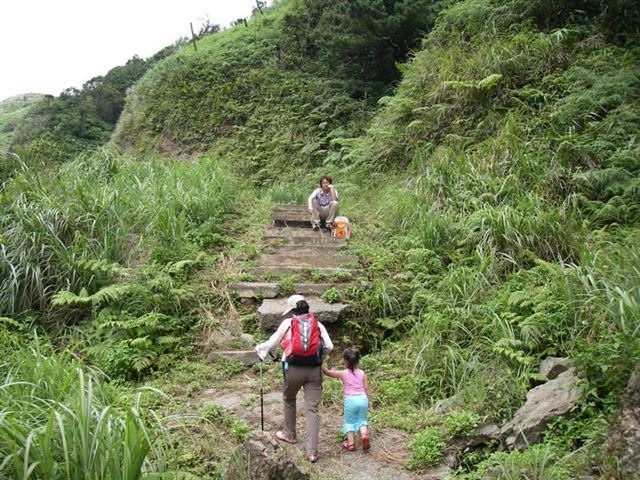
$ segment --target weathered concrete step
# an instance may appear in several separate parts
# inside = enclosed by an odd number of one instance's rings
[[[259,359],[255,350],[231,350],[229,351],[215,351],[210,353],[207,358],[207,362],[210,363],[214,361],[222,358],[238,362],[248,367],[258,362]]]
[[[279,296],[281,290],[279,284],[274,282],[233,282],[229,284],[229,289],[234,293],[241,298],[274,298]]]
[[[305,204],[278,204],[274,210],[274,212],[285,211],[298,211],[307,212],[307,205]]]
[[[235,282],[228,285],[229,287],[239,298],[275,298],[281,295],[281,286],[276,282]],[[296,283],[292,285],[292,291],[298,294],[319,296],[328,290],[334,288],[343,294],[347,286],[352,285],[351,283]],[[365,284],[357,283],[361,286]]]
[[[311,221],[309,217],[305,218],[300,217],[300,218],[289,217],[287,218],[276,218],[272,219],[273,225],[276,227],[284,227],[306,229],[311,229],[312,227]]]
[[[280,208],[276,209],[271,215],[271,221],[276,227],[280,227],[311,228],[311,216],[305,206],[291,206],[293,207]]]
[[[345,240],[338,239],[331,237],[330,232],[326,229],[314,231],[314,230],[306,228],[271,227],[264,230],[263,240],[270,240],[279,239],[295,241],[296,240],[314,240],[329,243],[342,244],[346,243]]]
[[[258,277],[262,277],[266,275],[286,275],[291,274],[306,275],[313,272],[329,277],[340,274],[348,274],[352,276],[364,275],[364,270],[360,269],[351,269],[331,267],[317,268],[313,268],[294,265],[278,265],[274,266],[268,266],[256,267],[248,270],[248,273]]]
[[[323,244],[311,245],[304,244],[302,245],[277,245],[265,245],[263,249],[264,254],[287,256],[294,258],[298,256],[301,257],[334,256],[344,256],[354,260],[355,257],[353,257],[345,252],[341,252],[342,245]]]
[[[284,318],[283,311],[285,309],[287,298],[280,299],[268,299],[264,300],[258,310],[260,324],[263,329],[272,329],[278,326]],[[342,303],[329,304],[317,297],[306,297],[310,307],[310,311],[321,323],[333,323],[338,321],[348,306]]]
[[[259,256],[258,261],[260,266],[294,265],[309,268],[317,268],[338,267],[346,263],[353,262],[353,258],[349,256],[337,253],[323,254],[313,253],[315,254],[263,254]]]
[[[294,229],[283,227],[267,227],[264,231],[264,238],[275,238],[304,237],[315,238],[324,237],[328,240],[333,240],[327,230],[318,231],[303,229]]]
[[[343,242],[333,242],[322,239],[305,238],[281,239],[262,240],[265,248],[284,247],[284,246],[295,247],[322,247],[328,249],[340,250],[347,245]]]

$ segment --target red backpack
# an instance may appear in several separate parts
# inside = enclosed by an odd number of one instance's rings
[[[322,347],[322,342],[319,324],[314,316],[309,314],[302,314],[292,318],[291,323],[289,348],[285,352],[287,362],[292,365],[305,366],[316,366],[321,365]]]

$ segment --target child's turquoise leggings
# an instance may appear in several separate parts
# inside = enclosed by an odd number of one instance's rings
[[[366,394],[360,394],[356,395],[348,396],[344,398],[344,410],[343,433],[360,431],[359,430],[361,426],[367,426],[368,399]]]

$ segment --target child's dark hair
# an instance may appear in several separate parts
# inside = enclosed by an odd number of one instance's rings
[[[310,308],[308,303],[304,300],[301,300],[296,303],[295,311],[295,314],[304,314],[308,313]]]
[[[346,348],[342,354],[342,358],[347,362],[347,366],[352,372],[356,368],[359,362],[360,358],[360,353],[358,349],[352,348]]]

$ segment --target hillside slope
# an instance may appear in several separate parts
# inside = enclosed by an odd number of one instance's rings
[[[412,46],[416,46],[421,34],[432,25],[441,2],[403,0],[386,4],[364,0],[346,3],[315,0],[291,0],[278,3],[263,15],[254,16],[246,27],[242,25],[200,41],[197,52],[188,46],[158,65],[142,78],[130,95],[113,139],[117,145],[151,147],[172,154],[190,154],[211,149],[234,162],[243,173],[253,175],[258,182],[272,181],[284,175],[288,178],[296,178],[310,168],[340,157],[341,144],[360,134],[375,106],[375,100],[400,76],[395,63],[404,61]]]
[[[409,457],[403,465],[421,475],[453,452],[459,462],[450,475],[462,479],[630,477],[614,455],[603,448],[640,352],[640,182],[640,38],[640,11],[635,1],[563,0],[378,1],[284,0],[244,24],[198,41],[198,52],[188,45],[149,68],[130,91],[112,139],[119,152],[109,146],[59,165],[19,172],[0,194],[0,273],[0,323],[0,342],[16,354],[0,366],[0,372],[12,381],[14,357],[21,362],[20,379],[32,371],[29,332],[44,329],[57,343],[108,374],[133,398],[135,382],[149,381],[171,395],[148,402],[168,415],[197,408],[208,421],[152,436],[174,457],[166,461],[159,452],[147,457],[150,472],[168,467],[220,479],[230,452],[245,437],[250,425],[205,401],[208,389],[255,388],[258,374],[232,362],[205,363],[203,352],[229,318],[261,338],[254,313],[227,293],[235,272],[256,262],[263,223],[276,202],[302,203],[321,174],[330,173],[341,193],[341,208],[355,223],[349,249],[368,278],[364,286],[334,293],[352,306],[346,324],[334,330],[337,346],[356,345],[365,353],[362,363],[372,386],[371,422],[376,429],[403,430]],[[538,366],[550,355],[572,359],[585,396],[568,415],[553,419],[538,440],[523,451],[503,451],[492,441],[475,450],[458,448],[480,425],[504,426],[524,403],[528,390],[544,381]],[[39,401],[27,402],[26,390],[2,400],[11,412],[15,431],[43,431]],[[0,452],[15,453],[14,472],[22,471],[22,448],[17,434],[10,443],[0,438]],[[340,410],[340,388],[327,382],[324,398],[332,413]],[[299,279],[285,276],[271,279],[286,290]],[[83,379],[64,382],[73,391],[84,391]],[[267,382],[280,382],[280,371],[268,367]],[[66,389],[34,395],[69,395]],[[71,379],[70,370],[61,365],[58,374]],[[322,460],[313,476],[322,476]]]
[[[30,108],[44,98],[44,94],[29,93],[8,97],[0,102],[0,154],[4,154],[8,147],[10,142],[10,137],[15,128],[17,123],[28,114]]]

